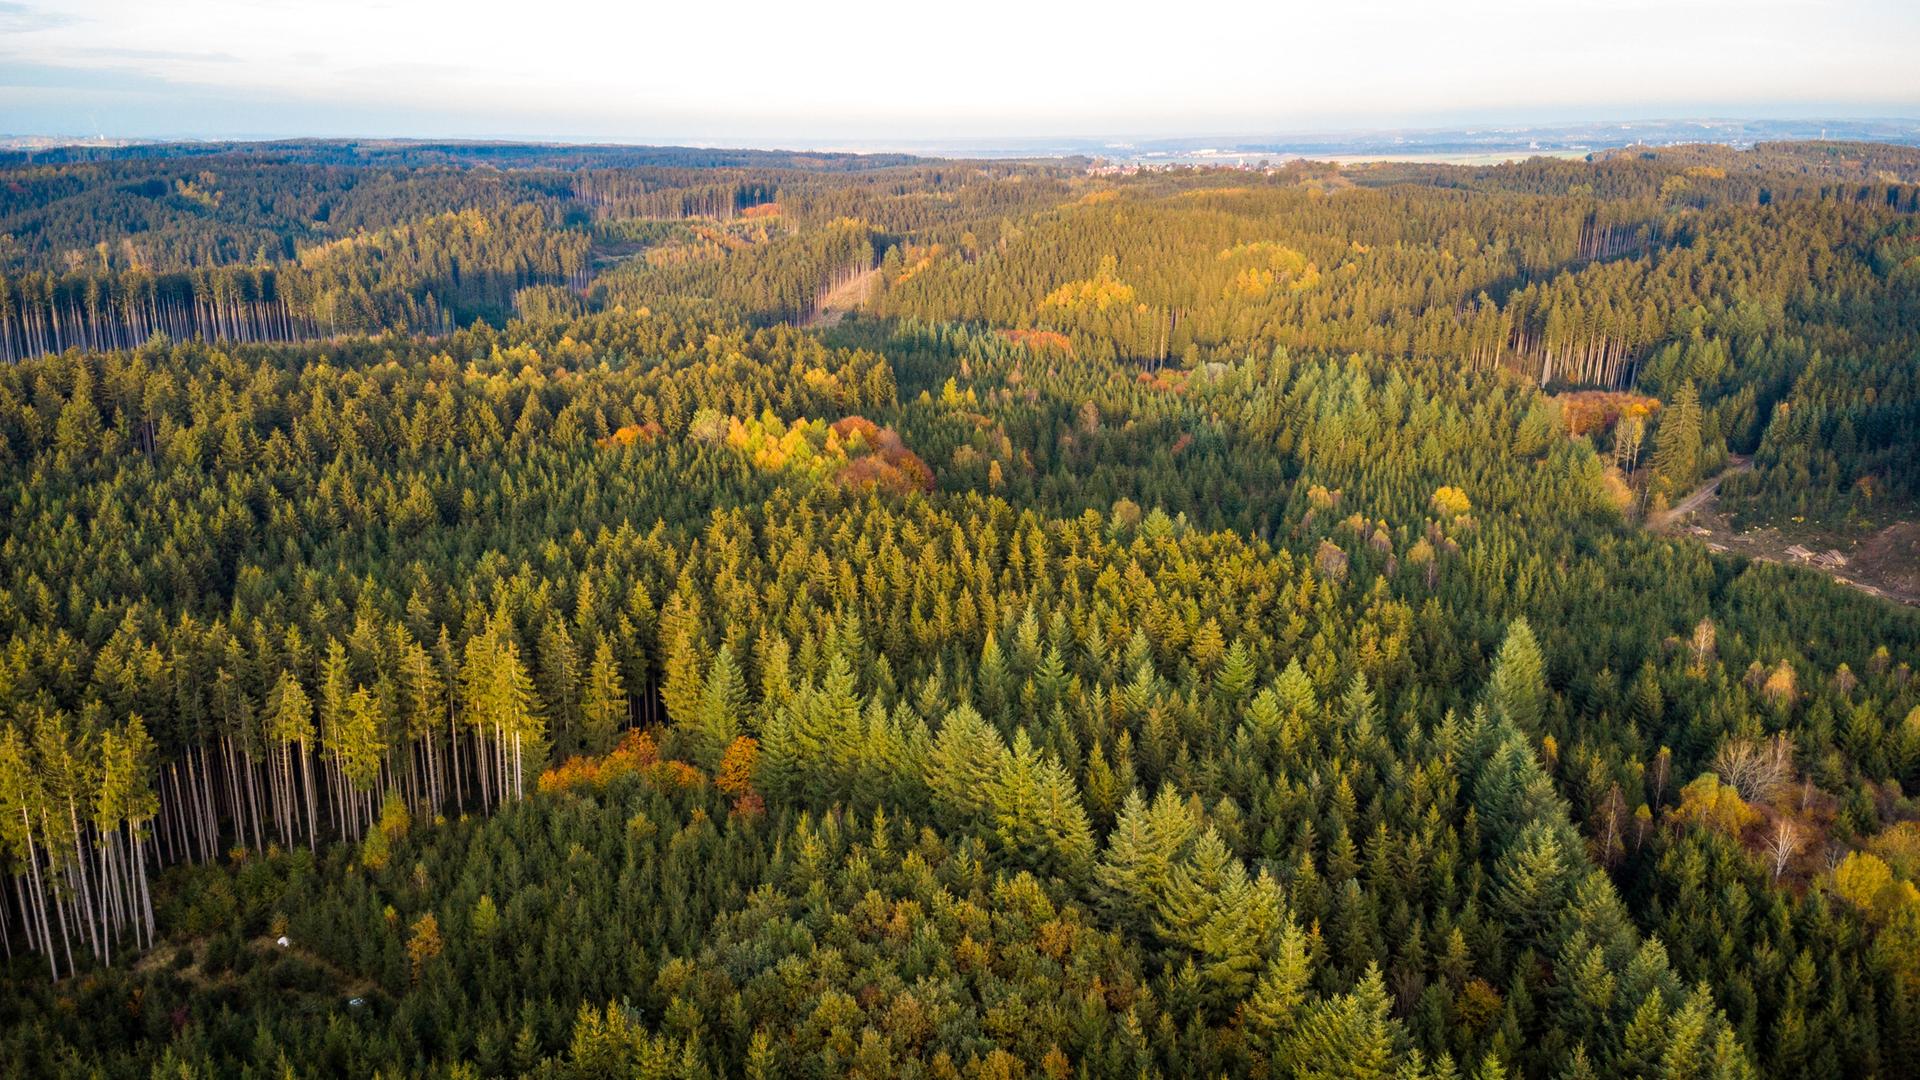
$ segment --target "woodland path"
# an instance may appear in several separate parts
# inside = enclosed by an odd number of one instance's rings
[[[1733,456],[1727,467],[1661,514],[1650,515],[1645,522],[1650,531],[1671,535],[1687,535],[1700,540],[1715,552],[1733,553],[1757,560],[1801,567],[1826,575],[1838,583],[1873,596],[1908,605],[1920,606],[1920,588],[1913,587],[1920,571],[1915,565],[1915,533],[1920,531],[1920,524],[1898,521],[1863,541],[1833,540],[1849,547],[1845,553],[1836,548],[1817,553],[1770,525],[1736,533],[1728,516],[1718,512],[1718,491],[1725,477],[1753,469],[1750,457]]]
[[[1694,513],[1710,506],[1710,501],[1715,499],[1722,481],[1730,475],[1751,471],[1753,467],[1751,456],[1731,455],[1727,467],[1661,514],[1649,516],[1648,527],[1656,531],[1666,531],[1675,523]]]

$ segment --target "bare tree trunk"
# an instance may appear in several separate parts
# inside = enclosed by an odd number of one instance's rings
[[[302,739],[301,744],[301,756],[305,782],[305,796],[308,824],[308,839],[310,852],[316,851],[317,816],[311,756],[308,744]]]
[[[69,877],[77,877],[79,882],[78,899],[80,906],[79,914],[84,920],[95,958],[102,956],[103,950],[99,928],[96,924],[92,890],[89,880],[88,864],[82,845],[82,833],[77,816],[77,808],[73,797],[69,795],[70,826],[73,831],[73,847],[75,860]]]
[[[24,805],[21,809],[27,844],[27,863],[32,884],[33,906],[37,912],[42,948],[48,959],[53,980],[58,981],[59,975],[46,909],[45,896],[31,826],[31,819]]]

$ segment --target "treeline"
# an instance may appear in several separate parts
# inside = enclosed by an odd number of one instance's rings
[[[1903,296],[1869,258],[1832,256],[1836,247],[1863,253],[1896,224],[1872,213],[1811,203],[1670,217],[1654,206],[1477,197],[1414,188],[1322,196],[1310,188],[1188,190],[1175,196],[1105,194],[1029,221],[1020,239],[974,257],[954,247],[903,249],[888,285],[886,309],[925,319],[960,317],[1079,334],[1083,350],[1143,360],[1224,358],[1271,346],[1347,348],[1512,367],[1545,382],[1627,386],[1652,347],[1703,324],[1709,331],[1822,335],[1839,343],[1872,346],[1912,336]],[[1760,305],[1784,311],[1767,323]]]
[[[599,277],[594,284],[594,301],[606,307],[686,309],[710,317],[753,320],[760,323],[804,321],[818,310],[825,294],[846,277],[871,269],[876,259],[876,236],[865,222],[842,220],[822,228],[775,236],[756,244],[733,239],[731,247],[709,246],[687,260],[632,260]]]
[[[492,210],[525,202],[547,202],[568,192],[564,176],[433,168],[409,170],[292,163],[267,156],[241,153],[183,160],[161,158],[57,167],[41,165],[0,169],[0,235],[0,268],[8,272],[164,272],[291,260],[304,248],[334,239],[387,229],[434,216],[474,209]]]
[[[923,160],[905,154],[868,154],[838,151],[787,151],[738,148],[495,142],[441,142],[401,139],[306,139],[281,141],[235,142],[147,143],[118,146],[69,146],[5,152],[0,163],[54,165],[146,161],[192,161],[229,157],[281,165],[377,166],[409,171],[444,166],[526,170],[573,170],[594,168],[771,169],[830,172],[907,166]]]
[[[786,197],[786,210],[813,225],[856,216],[893,230],[1040,206],[1064,196],[1072,165],[1012,163],[917,166],[897,155],[775,154],[753,151],[675,151],[670,148],[572,148],[335,144],[141,147],[75,163],[62,154],[38,155],[34,162],[0,157],[0,269],[9,272],[172,271],[291,259],[307,247],[455,212],[529,204],[600,219],[705,217],[721,220]]]
[[[337,241],[302,252],[288,263],[154,274],[136,270],[110,273],[0,275],[0,361],[71,349],[129,349],[158,334],[175,340],[300,341],[352,333],[408,332],[445,333],[455,325],[481,318],[503,321],[515,313],[515,294],[534,285],[559,284],[578,292],[587,286],[589,240],[584,233],[558,228],[549,211],[528,204],[494,213],[467,211]]]
[[[733,176],[702,170],[661,175],[630,170],[594,170],[574,174],[571,195],[578,203],[591,208],[597,218],[620,218],[670,219],[698,217],[728,220],[745,210],[775,202],[779,189],[762,173],[744,173]]]
[[[241,148],[142,148],[79,163],[25,164],[4,170],[0,211],[0,361],[67,349],[129,348],[152,337],[295,341],[386,331],[440,333],[478,318],[500,324],[513,315],[577,313],[584,305],[550,289],[586,296],[596,260],[605,267],[650,247],[646,265],[715,261],[744,242],[785,241],[741,260],[749,269],[706,267],[649,288],[671,297],[692,296],[734,317],[805,320],[836,277],[871,265],[845,222],[870,220],[900,230],[1038,209],[1064,196],[1069,167],[1013,164],[914,167],[907,158],[717,152],[706,155],[636,149],[275,144]],[[662,244],[657,222],[687,222],[701,234],[693,244]],[[730,234],[725,226],[745,213],[756,216],[753,233]],[[616,280],[610,290],[622,300],[636,293]]]
[[[1408,183],[1553,196],[1592,195],[1606,199],[1656,199],[1676,205],[1703,208],[1716,205],[1757,206],[1784,201],[1827,201],[1911,213],[1920,210],[1920,156],[1914,148],[1893,143],[1761,143],[1744,150],[1710,144],[1653,147],[1635,146],[1599,151],[1582,161],[1541,157],[1484,168],[1408,163],[1382,163],[1354,171],[1355,182],[1370,185]]]
[[[1533,280],[1549,281],[1600,257],[1662,244],[1668,223],[1644,206],[1473,198],[1433,190],[1351,191],[1330,198],[1304,187],[1258,186],[1157,193],[1095,192],[1080,203],[1036,216],[1014,237],[987,250],[969,250],[965,237],[902,249],[889,277],[883,310],[925,319],[964,318],[1068,333],[1082,351],[1155,363],[1228,357],[1274,346],[1352,348],[1390,354],[1454,357],[1485,367],[1504,364],[1551,377],[1549,352],[1570,353],[1611,327],[1556,322],[1551,342],[1546,333],[1550,304],[1514,306],[1506,297]]]

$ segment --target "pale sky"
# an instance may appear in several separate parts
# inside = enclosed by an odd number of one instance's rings
[[[1346,128],[1691,116],[1920,116],[1920,0],[1183,0],[1056,3],[1046,0],[697,2],[554,0],[0,0],[0,134],[223,137],[316,135],[510,137],[706,142],[1060,135],[1258,134]]]

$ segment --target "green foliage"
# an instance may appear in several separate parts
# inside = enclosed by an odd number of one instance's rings
[[[1663,160],[1359,172],[1332,197],[1304,165],[1224,190],[1207,171],[1110,184],[1048,166],[863,163],[830,156],[609,163],[612,153],[458,148],[440,165],[340,165],[312,147],[251,171],[211,149],[202,176],[166,155],[46,169],[0,197],[20,236],[7,283],[39,313],[105,296],[74,352],[26,344],[16,303],[0,385],[0,826],[12,947],[0,1055],[25,1073],[640,1076],[1695,1076],[1900,1074],[1920,1058],[1907,799],[1920,777],[1920,619],[1807,575],[1644,534],[1622,518],[1604,455],[1537,384],[1645,382],[1667,399],[1654,436],[1655,473],[1676,491],[1757,438],[1766,485],[1831,438],[1831,483],[1895,473],[1911,446],[1888,434],[1912,399],[1891,376],[1883,405],[1851,390],[1909,340],[1900,209],[1772,174],[1687,175]],[[518,304],[520,317],[423,338],[180,344],[127,338],[125,252],[43,290],[56,246],[86,236],[208,273],[180,297],[225,296],[230,339],[304,336],[249,330],[303,273],[361,305],[343,327],[406,330],[456,260],[484,277],[461,302]],[[1791,777],[1757,806],[1709,775],[1719,747],[1781,735]],[[816,315],[822,288],[878,265],[866,312],[820,334],[772,324]],[[152,180],[155,236],[120,231],[88,185]],[[833,483],[879,445],[926,463],[910,484]],[[1804,341],[1854,359],[1812,372],[1763,426]],[[1821,830],[1781,868],[1763,863],[1761,822]],[[276,236],[254,279],[200,257]],[[367,228],[289,223],[327,190]],[[561,296],[589,248],[611,271]],[[1843,386],[1818,423],[1792,418]]]

